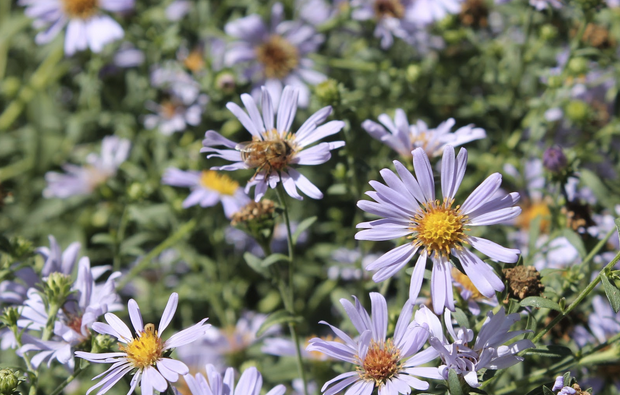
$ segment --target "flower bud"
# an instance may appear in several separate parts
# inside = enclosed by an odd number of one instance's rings
[[[553,146],[546,149],[543,155],[543,166],[549,171],[553,173],[559,173],[563,171],[567,168],[568,161],[561,147],[557,146]]]
[[[96,353],[102,353],[111,351],[113,346],[117,343],[115,339],[109,335],[99,334],[94,339],[92,344],[92,348],[91,352]]]
[[[337,81],[332,79],[327,80],[322,82],[316,86],[315,91],[317,97],[319,101],[322,105],[330,105],[335,107],[339,105],[341,101],[340,89]]]
[[[236,227],[244,231],[254,238],[261,246],[269,245],[273,234],[273,230],[275,226],[275,221],[276,209],[273,201],[267,199],[263,199],[259,202],[252,201],[243,207],[232,216],[231,225]]]
[[[17,388],[21,380],[16,372],[11,369],[0,369],[0,395],[11,395],[17,393]]]
[[[565,112],[570,121],[576,123],[585,121],[588,117],[589,113],[589,109],[588,105],[584,102],[579,100],[573,100],[568,103],[565,108]]]
[[[0,316],[0,322],[1,322],[8,327],[15,327],[17,326],[17,322],[21,315],[17,307],[6,307]]]
[[[55,272],[50,274],[44,284],[44,291],[46,298],[50,304],[53,303],[58,306],[62,306],[71,292],[72,281],[69,276],[58,272]]]
[[[588,63],[587,59],[581,57],[578,57],[571,59],[568,64],[568,68],[569,72],[575,75],[579,75],[584,74],[588,71]]]
[[[417,64],[411,64],[407,67],[405,77],[407,81],[411,83],[414,83],[418,80],[422,73],[422,71],[421,67]]]
[[[556,27],[550,24],[546,24],[541,27],[540,32],[540,37],[544,40],[550,40],[554,39],[557,35],[558,31]]]
[[[216,87],[221,91],[228,94],[233,93],[236,87],[236,82],[235,75],[228,71],[224,71],[219,73],[216,77],[215,82]]]

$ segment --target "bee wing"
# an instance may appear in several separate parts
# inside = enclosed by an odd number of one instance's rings
[[[243,152],[250,152],[254,150],[255,150],[256,147],[254,146],[256,142],[254,141],[247,141],[249,142],[244,142],[238,143],[235,147],[236,150]]]

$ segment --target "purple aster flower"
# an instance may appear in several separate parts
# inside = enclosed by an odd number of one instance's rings
[[[611,337],[620,333],[620,313],[615,313],[606,298],[600,295],[595,295],[592,301],[592,312],[588,318],[589,333],[582,325],[576,327],[572,337],[581,348],[587,344],[599,344],[603,343]]]
[[[443,201],[435,198],[434,178],[430,162],[423,149],[417,148],[413,153],[413,164],[417,179],[400,162],[394,161],[397,174],[385,168],[381,173],[387,185],[374,181],[369,182],[375,191],[366,192],[374,201],[358,201],[358,207],[365,211],[384,218],[360,224],[356,227],[364,229],[356,234],[356,239],[378,241],[406,237],[406,243],[382,255],[379,259],[367,266],[367,270],[377,270],[373,277],[374,281],[379,282],[391,277],[401,269],[421,250],[412,274],[410,289],[410,300],[415,301],[420,291],[428,257],[432,262],[431,294],[435,312],[440,315],[445,305],[454,312],[450,255],[457,257],[476,288],[486,297],[492,298],[496,291],[504,290],[504,284],[490,266],[462,245],[468,244],[494,260],[510,263],[517,262],[519,250],[506,248],[486,239],[467,235],[468,227],[497,224],[516,217],[522,210],[515,205],[520,196],[516,193],[495,195],[501,184],[502,176],[498,173],[491,174],[461,205],[454,206],[454,198],[464,176],[467,162],[467,151],[463,148],[455,159],[454,147],[445,146],[441,169],[441,185]]]
[[[487,298],[480,293],[474,285],[468,276],[459,271],[456,267],[452,267],[452,276],[454,280],[454,286],[459,289],[459,294],[467,303],[469,311],[475,315],[481,314],[480,303],[495,307],[499,304],[496,294],[491,298]]]
[[[87,195],[92,193],[99,185],[104,183],[109,178],[115,175],[120,165],[127,159],[131,144],[128,140],[120,138],[116,136],[105,136],[102,142],[101,155],[97,155],[93,153],[87,156],[86,160],[88,164],[84,167],[68,164],[63,165],[63,168],[67,173],[47,172],[45,176],[47,183],[47,187],[43,192],[43,196],[47,198],[55,197],[62,198],[78,195]]]
[[[237,182],[225,175],[219,174],[214,171],[184,171],[174,168],[167,169],[162,178],[162,183],[168,185],[180,187],[188,187],[192,189],[191,193],[183,203],[183,208],[187,208],[200,203],[200,207],[209,207],[214,205],[221,201],[224,208],[225,215],[229,218],[242,207],[251,201],[244,192]]]
[[[175,96],[171,96],[169,100],[165,100],[160,104],[150,101],[146,103],[145,107],[154,113],[145,116],[143,121],[145,128],[150,129],[158,128],[161,133],[165,135],[169,135],[186,130],[187,125],[196,126],[200,124],[203,111],[208,101],[207,95],[199,95],[195,103],[189,106],[184,104]]]
[[[185,379],[192,395],[260,395],[263,381],[262,376],[258,370],[254,367],[247,368],[242,374],[235,386],[234,380],[234,369],[230,367],[226,369],[224,377],[219,373],[213,365],[208,364],[206,367],[207,378],[198,372],[195,376],[189,375],[184,376]],[[286,387],[280,384],[269,391],[266,395],[282,395],[286,392]]]
[[[311,339],[307,350],[321,352],[333,358],[356,365],[356,371],[341,374],[326,383],[321,390],[326,395],[334,395],[351,386],[346,393],[350,395],[370,395],[376,387],[380,395],[410,394],[411,388],[424,391],[430,387],[428,383],[413,376],[442,379],[436,367],[416,367],[437,357],[437,352],[431,348],[419,352],[424,345],[429,335],[428,325],[411,321],[413,313],[413,304],[409,300],[404,306],[396,324],[393,337],[387,339],[388,310],[385,298],[380,293],[370,293],[372,318],[355,297],[355,305],[343,298],[340,301],[351,321],[359,333],[359,337],[351,338],[341,330],[323,321],[320,322],[329,326],[341,341],[328,341],[318,338]]]
[[[60,31],[67,24],[64,48],[66,56],[72,56],[75,52],[89,48],[94,52],[101,52],[104,46],[109,43],[122,38],[124,33],[120,25],[108,15],[100,13],[100,9],[112,12],[128,11],[134,7],[134,0],[19,0],[18,4],[26,7],[25,14],[29,17],[35,19],[32,26],[46,29],[38,33],[35,40],[38,45],[50,42]]]
[[[178,305],[178,293],[172,293],[165,308],[157,330],[152,323],[144,325],[139,307],[136,301],[131,299],[128,304],[129,315],[136,334],[135,338],[128,326],[112,313],[105,314],[105,318],[108,323],[94,323],[92,329],[98,333],[110,335],[118,339],[120,351],[101,354],[77,351],[74,355],[94,363],[109,363],[113,364],[108,370],[92,379],[104,377],[100,382],[89,389],[86,394],[100,387],[97,395],[104,394],[128,373],[134,371],[129,394],[133,393],[139,382],[143,395],[153,395],[153,389],[161,393],[167,390],[169,382],[176,382],[179,375],[185,375],[189,373],[189,369],[184,363],[164,356],[166,351],[192,342],[202,337],[210,325],[205,323],[207,319],[203,319],[196,324],[172,336],[164,342],[160,336],[171,322]]]
[[[552,7],[558,9],[563,7],[562,1],[558,0],[529,0],[529,4],[539,10],[547,9],[548,7]],[[513,1],[511,0],[495,0],[496,5],[497,4],[503,4]]]
[[[381,48],[386,49],[392,46],[394,37],[400,38],[412,45],[423,45],[426,37],[428,41],[428,35],[423,26],[460,11],[462,0],[353,0],[351,3],[353,19],[362,21],[369,20],[376,20],[375,37],[381,38]]]
[[[314,62],[306,56],[316,52],[325,38],[316,32],[314,28],[299,21],[283,21],[283,7],[281,3],[276,3],[272,8],[270,24],[266,24],[259,16],[255,14],[227,23],[225,27],[226,33],[237,40],[230,44],[225,56],[225,62],[227,66],[241,64],[245,66],[242,74],[253,82],[253,96],[260,96],[260,85],[265,85],[275,103],[279,102],[280,94],[283,85],[290,85],[299,89],[299,105],[306,108],[310,97],[310,91],[307,85],[315,85],[325,80],[326,76],[314,70]]]
[[[178,21],[184,18],[186,14],[188,14],[192,7],[192,2],[187,0],[175,0],[167,6],[165,10],[165,14],[167,19],[171,21]]]
[[[468,344],[474,340],[474,334],[471,329],[460,328],[455,332],[449,310],[445,310],[445,324],[453,341],[451,344],[445,337],[439,320],[426,306],[421,306],[416,315],[416,321],[428,324],[431,332],[429,343],[440,355],[443,363],[439,368],[440,373],[447,381],[449,369],[454,369],[457,374],[461,375],[470,386],[475,388],[479,387],[477,372],[482,369],[498,370],[506,368],[524,360],[515,354],[526,349],[535,347],[531,340],[527,339],[519,340],[509,345],[502,345],[517,336],[530,331],[519,330],[510,332],[510,327],[522,318],[518,313],[506,315],[503,307],[495,314],[489,311],[472,347]]]
[[[558,394],[556,395],[571,395],[576,394],[577,391],[573,388],[569,386],[564,386],[564,377],[562,376],[557,376],[553,386],[552,391],[560,391],[556,393]]]
[[[43,362],[47,360],[49,365],[55,359],[73,371],[74,365],[73,350],[90,340],[90,330],[99,317],[109,311],[121,310],[120,298],[116,292],[116,285],[115,281],[120,275],[119,271],[111,274],[104,284],[95,284],[98,272],[109,270],[109,267],[98,267],[96,272],[91,269],[89,257],[82,257],[79,263],[78,276],[72,288],[73,293],[69,296],[56,317],[53,330],[54,336],[51,340],[44,341],[36,338],[29,334],[24,334],[22,340],[24,344],[18,351],[19,356],[29,352],[37,351],[31,360],[33,366],[37,367]],[[28,292],[28,299],[24,302],[24,306],[18,326],[29,331],[39,331],[46,327],[49,318],[46,305],[39,292],[32,288]]]
[[[325,137],[339,132],[345,126],[343,121],[331,121],[320,126],[332,112],[331,106],[325,107],[314,113],[294,134],[291,129],[296,112],[299,89],[287,85],[283,92],[276,115],[272,98],[268,90],[264,86],[262,92],[262,117],[253,98],[247,94],[240,95],[247,110],[247,114],[236,103],[230,102],[226,106],[239,120],[252,136],[252,142],[238,144],[229,140],[212,130],[206,132],[201,152],[212,153],[206,158],[217,157],[234,162],[233,164],[211,168],[215,170],[232,170],[256,168],[256,173],[246,186],[246,192],[255,185],[255,200],[259,201],[265,193],[268,187],[275,188],[280,180],[289,195],[296,199],[304,199],[297,193],[297,188],[311,198],[320,199],[324,196],[317,187],[290,165],[316,165],[324,163],[331,158],[331,150],[344,146],[344,141],[325,142],[306,149],[310,145]],[[222,145],[230,149],[221,150],[212,147]]]
[[[113,65],[117,67],[124,68],[138,67],[144,63],[145,59],[145,55],[143,51],[134,47],[130,42],[124,42],[115,54],[113,58]]]
[[[200,84],[189,74],[182,69],[179,63],[170,60],[162,65],[155,66],[151,73],[150,78],[152,86],[163,90],[171,96],[180,101],[185,105],[191,105],[199,99],[200,93]]]
[[[223,370],[227,363],[227,359],[231,357],[234,359],[238,356],[243,354],[250,346],[267,336],[271,336],[280,332],[280,326],[276,325],[272,326],[259,337],[255,336],[267,317],[266,315],[252,312],[243,312],[236,325],[223,328],[218,328],[211,326],[206,330],[204,335],[198,342],[180,347],[176,350],[180,360],[181,360],[192,368],[200,368],[206,364],[215,365],[219,370]]]
[[[381,114],[378,119],[384,126],[370,120],[366,120],[362,123],[362,127],[374,138],[382,142],[400,154],[403,158],[411,158],[413,150],[419,147],[423,149],[427,155],[432,158],[438,156],[442,153],[445,146],[450,145],[454,147],[486,137],[485,129],[476,128],[471,124],[460,128],[452,133],[451,129],[456,122],[451,118],[441,124],[435,129],[429,129],[426,123],[420,120],[414,125],[410,125],[403,110],[397,108],[393,122],[387,114]]]

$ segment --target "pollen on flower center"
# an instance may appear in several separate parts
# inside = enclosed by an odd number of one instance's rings
[[[386,18],[388,17],[401,19],[404,15],[404,8],[399,0],[375,0],[373,7],[375,14],[378,19]]]
[[[214,171],[208,170],[202,172],[200,180],[200,184],[204,187],[218,192],[223,195],[233,196],[239,187],[238,183],[226,175],[220,174]]]
[[[259,62],[263,65],[266,78],[273,78],[282,79],[288,75],[294,69],[299,65],[299,54],[297,48],[287,40],[281,36],[277,35],[272,35],[266,42],[256,48],[256,55]]]
[[[125,346],[121,345],[119,346],[120,350],[127,353],[127,358],[135,368],[142,369],[153,365],[162,357],[163,349],[163,344],[157,333],[154,325],[150,323],[144,326],[144,331],[139,334],[139,337],[135,338]]]
[[[459,248],[461,243],[465,241],[465,226],[466,216],[460,213],[459,206],[452,208],[452,200],[447,200],[442,204],[437,201],[430,204],[426,204],[414,217],[410,227],[413,234],[408,237],[413,239],[416,245],[425,248],[428,252],[448,256],[452,248]]]
[[[376,386],[381,386],[388,380],[397,374],[400,368],[400,350],[393,345],[392,339],[389,339],[385,342],[378,342],[372,341],[364,359],[361,363],[361,367],[357,368],[360,378],[366,381],[373,381]]]
[[[95,14],[98,8],[99,0],[62,0],[64,8],[65,13],[71,17],[75,18],[86,19],[90,17]]]

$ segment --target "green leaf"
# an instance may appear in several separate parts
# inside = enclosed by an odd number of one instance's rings
[[[570,372],[566,372],[563,376],[563,385],[566,386],[570,386],[571,384],[571,374]]]
[[[106,233],[99,233],[92,236],[91,241],[94,244],[114,245],[114,239],[110,234]]]
[[[521,306],[529,306],[539,308],[545,308],[554,310],[562,312],[562,310],[559,304],[549,299],[544,298],[540,297],[531,296],[524,299],[520,302]]]
[[[452,315],[456,320],[459,326],[463,328],[469,328],[470,326],[468,319],[466,315],[461,308],[456,308]]]
[[[575,232],[570,229],[566,228],[562,230],[561,235],[565,237],[578,252],[581,258],[584,258],[587,254],[582,238]]]
[[[555,393],[548,388],[549,387],[543,386],[543,395],[555,395]]]
[[[292,236],[292,241],[293,245],[296,245],[299,237],[302,233],[303,232],[307,229],[317,220],[317,216],[313,216],[306,219],[299,223],[295,231]]]
[[[552,358],[562,358],[573,355],[572,351],[568,348],[563,346],[553,345],[549,345],[547,346],[540,346],[534,349],[530,349],[526,351],[526,355],[538,355],[543,357]]]
[[[601,180],[598,175],[590,170],[581,167],[580,172],[580,180],[586,187],[590,188],[599,201],[604,206],[608,207],[612,207],[616,204],[614,197],[615,196]]]
[[[258,257],[249,252],[245,252],[243,256],[246,262],[253,270],[262,275],[266,277],[268,277],[268,273],[265,268],[261,266],[262,260]]]
[[[616,226],[617,231],[620,233],[620,218],[616,218],[618,219],[614,219],[616,220],[614,221]]]
[[[274,253],[263,259],[260,265],[262,268],[266,268],[273,264],[277,262],[286,261],[284,262],[289,262],[289,257],[286,255],[279,253]]]
[[[454,369],[450,369],[449,374],[448,380],[448,384],[450,395],[464,395],[458,375]]]
[[[607,297],[616,313],[620,310],[620,290],[616,287],[614,283],[610,282],[608,278],[606,273],[602,273],[601,278],[603,283],[603,287]]]
[[[285,310],[280,310],[276,312],[271,314],[270,314],[260,327],[256,333],[256,337],[260,337],[267,330],[271,327],[275,325],[293,322],[301,322],[301,318],[293,316]]]

